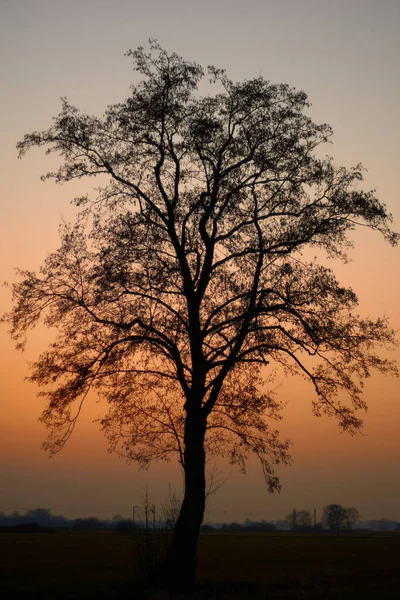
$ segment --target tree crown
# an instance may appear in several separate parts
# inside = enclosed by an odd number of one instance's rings
[[[379,231],[393,245],[399,238],[390,228],[391,217],[373,192],[358,190],[363,168],[336,167],[331,159],[317,157],[317,149],[332,136],[328,124],[316,125],[306,113],[309,106],[305,93],[258,77],[235,84],[224,71],[210,66],[207,72],[215,95],[200,96],[197,90],[204,68],[165,51],[153,40],[148,54],[142,47],[127,53],[144,80],[133,86],[126,101],[108,107],[102,118],[81,113],[64,98],[61,111],[47,131],[30,133],[18,145],[20,156],[35,145],[62,156],[61,168],[44,176],[62,182],[105,174],[110,182],[98,190],[97,198],[80,197],[74,201],[82,209],[76,224],[61,227],[61,247],[47,258],[39,274],[23,271],[21,281],[13,286],[16,307],[9,316],[13,337],[22,345],[27,331],[41,320],[58,330],[57,339],[34,365],[31,379],[43,387],[49,402],[42,418],[51,428],[49,447],[57,452],[71,433],[79,411],[71,412],[76,400],[79,407],[91,388],[107,399],[111,410],[101,422],[112,448],[144,465],[178,451],[182,463],[185,421],[189,414],[206,423],[208,452],[224,453],[243,467],[248,451],[258,454],[271,489],[279,485],[271,464],[288,460],[287,445],[269,425],[270,418],[279,418],[279,403],[263,384],[261,367],[272,363],[310,379],[315,389],[314,412],[335,415],[342,427],[354,432],[362,423],[353,411],[366,405],[361,397],[362,383],[372,370],[396,373],[394,365],[374,352],[375,346],[394,344],[394,333],[384,319],[363,319],[356,314],[357,298],[353,291],[340,285],[331,270],[306,256],[310,248],[344,260],[351,243],[349,235],[358,224]]]

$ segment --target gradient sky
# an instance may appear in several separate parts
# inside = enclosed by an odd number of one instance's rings
[[[316,121],[329,123],[334,129],[333,144],[324,150],[346,167],[361,161],[368,169],[364,188],[375,188],[394,216],[396,229],[400,231],[400,211],[398,177],[400,158],[400,114],[397,106],[400,93],[399,49],[400,3],[396,0],[280,0],[205,0],[198,2],[179,0],[68,0],[0,0],[0,132],[1,187],[0,192],[0,281],[13,281],[15,267],[37,269],[48,252],[58,245],[58,223],[74,216],[68,200],[88,188],[83,183],[60,186],[39,181],[40,174],[52,169],[55,159],[33,150],[22,162],[17,160],[15,146],[25,133],[46,128],[59,110],[61,95],[86,112],[101,113],[106,105],[124,99],[135,76],[124,53],[154,37],[167,49],[202,64],[223,67],[234,81],[260,74],[274,82],[285,82],[306,92],[313,105],[310,113]],[[340,433],[335,422],[326,418],[315,419],[311,413],[312,387],[299,379],[281,380],[280,397],[287,402],[280,428],[283,436],[292,439],[293,466],[280,469],[282,493],[268,496],[258,463],[250,462],[246,477],[225,465],[219,465],[229,477],[220,492],[211,499],[207,520],[282,519],[293,508],[314,510],[332,502],[358,507],[364,519],[387,517],[400,520],[400,430],[399,381],[376,375],[367,382],[364,393],[369,405],[363,434],[355,437]],[[106,452],[106,443],[92,421],[102,408],[93,401],[85,409],[74,435],[63,452],[50,460],[40,448],[46,432],[37,421],[43,407],[34,387],[23,379],[28,373],[27,363],[45,346],[50,334],[42,329],[32,334],[25,354],[16,353],[3,324],[0,328],[0,512],[44,506],[71,516],[129,514],[131,505],[141,503],[144,486],[148,482],[151,501],[159,504],[166,495],[168,483],[180,488],[180,473],[176,464],[156,464],[145,473]],[[360,231],[353,236],[356,244],[351,263],[334,267],[341,281],[358,291],[362,315],[389,315],[393,326],[400,330],[400,294],[399,271],[400,248],[391,248],[374,232]],[[0,313],[10,308],[10,293],[0,287]],[[399,350],[391,355],[400,359]]]

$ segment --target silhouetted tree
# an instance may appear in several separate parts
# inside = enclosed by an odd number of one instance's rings
[[[33,366],[31,380],[42,386],[49,403],[41,418],[51,431],[47,448],[56,453],[70,436],[85,397],[91,389],[106,399],[111,410],[101,423],[112,449],[142,465],[177,453],[185,475],[184,497],[166,564],[173,579],[191,579],[194,571],[197,541],[205,507],[205,453],[223,454],[243,468],[250,452],[259,457],[270,491],[280,487],[272,465],[288,460],[286,444],[269,423],[279,417],[279,404],[266,386],[260,369],[268,364],[281,366],[286,373],[299,373],[314,384],[314,413],[337,416],[340,426],[354,433],[362,424],[353,411],[366,406],[360,395],[363,380],[374,370],[394,373],[394,367],[375,353],[374,346],[393,342],[395,335],[384,320],[361,319],[355,312],[357,297],[353,291],[340,285],[331,270],[317,263],[307,249],[345,260],[349,234],[358,224],[379,231],[393,245],[399,239],[389,228],[391,217],[373,193],[355,189],[362,176],[361,168],[335,167],[330,158],[318,158],[314,151],[332,135],[328,125],[317,125],[305,114],[309,105],[305,93],[258,77],[236,84],[221,70],[209,66],[208,73],[217,93],[201,97],[196,89],[205,71],[198,65],[168,53],[152,41],[150,54],[142,48],[127,52],[144,81],[132,86],[129,98],[108,108],[102,118],[81,113],[64,98],[61,111],[48,130],[27,135],[18,145],[21,156],[32,147],[44,146],[64,159],[60,169],[44,176],[60,182],[99,176],[110,178],[92,202],[87,196],[74,200],[82,210],[75,225],[61,227],[61,247],[47,258],[39,274],[21,271],[22,281],[14,286],[15,310],[9,315],[13,337],[22,348],[27,331],[41,320],[58,330],[57,339]]]
[[[311,512],[307,510],[299,510],[301,511],[297,511],[297,527],[300,529],[304,530],[308,529],[312,527],[312,521]]]
[[[342,505],[336,504],[330,504],[324,507],[322,517],[322,522],[332,531],[339,531],[345,523],[346,516],[346,512]]]
[[[105,523],[97,518],[95,517],[90,517],[86,518],[79,518],[74,520],[72,527],[74,530],[81,531],[94,531],[101,530],[105,528]]]
[[[293,531],[298,530],[303,530],[312,527],[312,520],[310,511],[304,510],[297,511],[295,508],[292,512],[287,515],[286,521],[289,526]]]
[[[352,530],[353,530],[360,518],[360,514],[358,510],[354,507],[349,507],[344,509],[345,511],[345,525],[347,529]]]
[[[122,521],[126,520],[123,516],[119,514],[114,514],[111,520],[111,523],[114,525],[116,525]]]
[[[26,515],[29,520],[34,521],[40,524],[44,524],[51,521],[52,516],[51,510],[47,508],[40,508],[26,510]]]
[[[293,511],[287,515],[286,520],[286,521],[290,528],[291,529],[294,531],[297,529],[297,513],[296,509],[293,509]]]
[[[241,528],[244,531],[271,531],[275,530],[275,528],[274,524],[263,520],[259,522],[255,522],[251,521],[247,518]]]

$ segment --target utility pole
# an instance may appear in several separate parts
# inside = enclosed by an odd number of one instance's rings
[[[296,509],[293,509],[292,518],[292,527],[293,531],[295,531],[297,523],[296,524],[297,518],[297,516]]]
[[[316,508],[314,508],[314,529],[316,529]]]

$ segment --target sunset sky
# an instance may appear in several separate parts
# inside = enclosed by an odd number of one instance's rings
[[[0,197],[0,281],[15,281],[14,267],[37,270],[47,253],[58,248],[58,224],[75,216],[68,201],[90,189],[85,182],[62,185],[40,182],[40,175],[52,169],[57,160],[36,149],[19,162],[15,145],[26,133],[47,128],[60,109],[60,96],[67,96],[71,103],[90,113],[100,114],[107,105],[124,99],[137,77],[124,53],[156,37],[164,49],[199,63],[225,68],[234,81],[261,75],[275,83],[285,82],[306,92],[312,104],[310,114],[315,121],[329,123],[334,129],[333,144],[324,149],[339,164],[350,166],[361,161],[368,170],[363,188],[374,189],[394,216],[394,228],[400,231],[399,167],[400,163],[400,81],[399,58],[400,3],[396,0],[208,0],[147,0],[2,0],[0,7],[1,162]],[[332,502],[359,508],[363,519],[383,518],[400,520],[400,380],[374,375],[365,385],[365,397],[369,406],[362,434],[354,437],[340,433],[336,421],[311,416],[312,386],[299,379],[278,379],[280,398],[287,402],[279,428],[283,437],[292,440],[293,466],[280,468],[283,492],[268,496],[259,465],[255,460],[249,463],[246,476],[224,463],[217,464],[228,480],[211,500],[205,520],[217,521],[281,519],[294,508],[316,510],[319,517],[323,506]],[[27,362],[34,359],[52,335],[41,328],[31,334],[25,353],[16,352],[4,325],[0,325],[0,511],[8,512],[43,506],[68,516],[130,514],[131,506],[140,504],[147,483],[152,503],[159,505],[167,493],[168,483],[180,490],[181,476],[177,464],[157,463],[144,473],[107,452],[107,445],[93,420],[105,410],[93,399],[87,404],[74,434],[63,451],[50,460],[40,447],[47,433],[38,420],[44,405],[33,385],[23,380],[29,373]],[[378,233],[362,230],[354,234],[355,247],[350,264],[330,264],[343,284],[352,286],[359,296],[361,315],[375,317],[389,315],[393,327],[400,330],[400,248],[391,248]],[[0,287],[0,314],[11,308],[10,291]],[[400,361],[400,350],[389,354]]]

